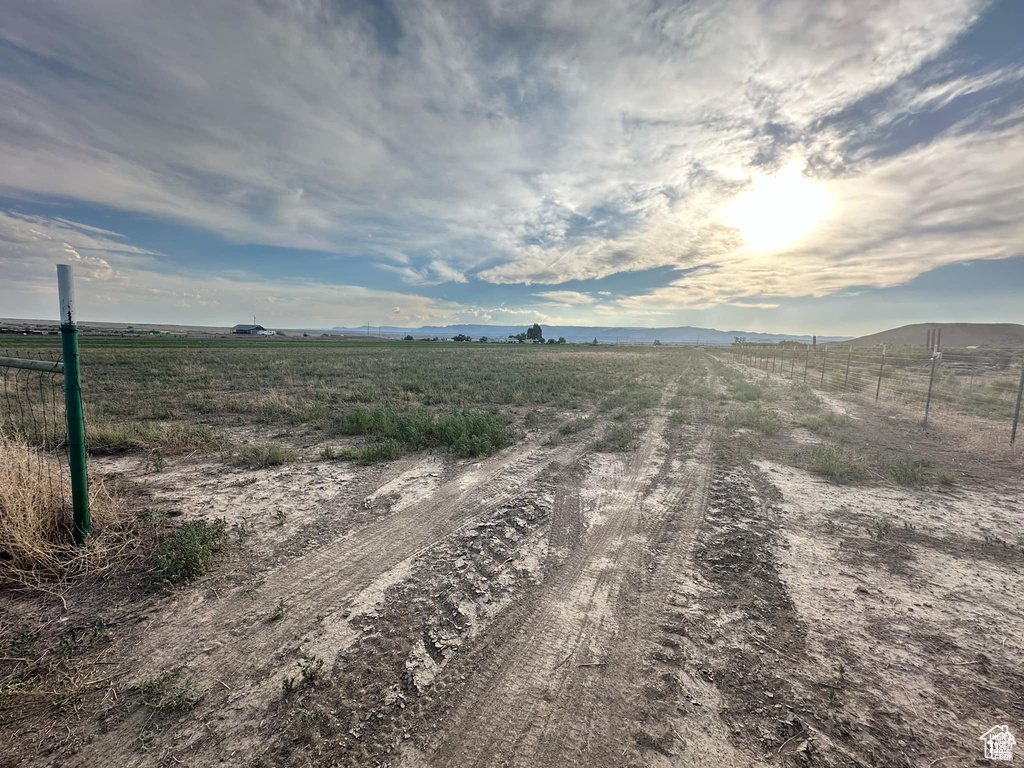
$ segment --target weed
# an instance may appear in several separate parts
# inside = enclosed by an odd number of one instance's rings
[[[176,684],[181,672],[180,668],[164,672],[158,676],[142,682],[135,686],[133,690],[139,697],[141,703],[148,709],[161,714],[179,714],[190,711],[201,701],[201,697],[194,692],[190,683],[186,681]]]
[[[632,424],[614,424],[607,428],[601,438],[594,443],[594,450],[602,452],[618,452],[627,451],[633,448],[637,440],[638,436],[636,431]]]
[[[86,435],[86,447],[93,454],[113,454],[145,449],[158,450],[163,454],[178,454],[201,450],[216,450],[224,445],[225,439],[209,426],[194,424],[163,424],[156,422],[144,422],[114,423],[91,419]]]
[[[274,610],[269,614],[267,620],[269,624],[280,620],[284,618],[287,612],[287,607],[282,598],[278,603]]]
[[[240,488],[249,486],[257,482],[259,478],[256,476],[251,476],[251,477],[239,479],[228,484],[228,487],[236,487]]]
[[[812,471],[836,482],[851,482],[865,477],[867,473],[866,461],[860,455],[840,446],[833,444],[825,444],[812,447],[806,451],[803,458],[807,467]]]
[[[908,486],[916,486],[924,484],[928,478],[928,474],[924,463],[920,461],[903,460],[890,463],[887,467],[887,473],[891,479],[899,485]]]
[[[592,427],[594,423],[594,419],[586,417],[578,417],[561,425],[558,430],[559,434],[565,436],[576,434]]]
[[[250,469],[257,469],[278,466],[298,460],[298,453],[294,450],[278,444],[270,443],[266,444],[253,444],[243,447],[235,458],[235,463]]]
[[[226,521],[218,517],[212,524],[204,520],[188,521],[160,540],[156,551],[154,572],[157,582],[172,584],[193,578],[206,572],[212,563],[214,554],[222,549],[227,535]]]
[[[39,637],[39,631],[22,631],[15,634],[10,643],[10,649],[12,654],[16,656],[22,656],[30,653]]]
[[[852,422],[849,416],[838,414],[832,411],[806,416],[799,419],[796,424],[810,431],[832,437],[836,436],[851,426]]]
[[[166,461],[163,454],[159,449],[155,449],[150,455],[149,460],[149,464],[153,472],[160,473],[166,468]]]
[[[435,446],[448,448],[461,457],[490,455],[506,445],[510,439],[505,418],[497,414],[466,411],[438,415],[425,407],[402,411],[386,408],[358,408],[347,412],[327,425],[330,430],[340,434],[367,435],[378,441],[367,446],[358,458],[365,463],[399,457],[407,450],[415,450]]]
[[[691,424],[692,420],[688,414],[678,410],[671,413],[668,418],[668,423],[674,425]]]
[[[526,428],[534,428],[542,424],[543,420],[540,414],[535,411],[529,411],[524,418],[523,423]]]
[[[244,518],[233,525],[232,529],[235,535],[236,540],[239,545],[243,545],[248,539],[255,535],[255,526],[247,519]]]
[[[325,663],[323,659],[315,655],[304,655],[299,664],[301,677],[304,683],[311,684],[322,677],[324,667]]]
[[[750,429],[766,435],[772,435],[777,433],[781,430],[783,423],[781,417],[777,411],[763,408],[759,403],[742,411],[733,412],[727,415],[725,422],[726,426],[734,429],[740,427]]]
[[[287,519],[287,512],[282,509],[277,509],[273,515],[274,520],[278,526],[283,526]]]
[[[287,676],[282,679],[282,692],[285,697],[291,696],[295,689],[296,678],[293,676]]]
[[[948,470],[944,469],[940,469],[935,472],[935,481],[942,486],[954,486],[956,483],[956,478],[955,474]]]

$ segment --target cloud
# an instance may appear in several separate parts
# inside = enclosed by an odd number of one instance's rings
[[[561,290],[557,291],[549,291],[532,294],[552,305],[565,307],[584,304],[591,304],[596,301],[594,297],[588,294],[582,292],[566,290]]]
[[[854,286],[895,284],[950,261],[1006,257],[1022,242],[1013,211],[1021,210],[1019,116],[963,123],[889,156],[878,143],[911,115],[945,109],[959,99],[1019,83],[1019,68],[963,73],[940,58],[986,9],[982,1],[702,0],[684,4],[595,0],[583,13],[567,4],[540,2],[458,4],[431,0],[367,12],[362,5],[300,0],[287,3],[94,1],[51,9],[37,2],[12,5],[0,33],[0,132],[0,192],[13,198],[78,200],[205,228],[232,241],[314,249],[371,261],[412,287],[467,282],[470,276],[498,284],[555,284],[665,266],[693,270],[657,290],[620,299],[614,307],[645,313],[835,291]],[[719,213],[761,173],[769,173],[794,162],[831,196],[833,216],[790,248],[753,255]],[[18,223],[19,249],[80,260],[83,277],[123,287],[125,274],[147,286],[165,279],[183,306],[212,295],[209,284],[194,292],[168,273],[164,255],[115,249],[119,235],[53,219],[35,236]],[[400,292],[359,292],[351,285],[344,299],[400,307],[410,319],[465,310]],[[317,304],[317,318],[329,315],[333,287],[295,279],[288,290]],[[7,257],[6,265],[30,292],[48,281],[36,267],[21,268]],[[536,293],[553,307],[591,304],[569,290]],[[841,117],[878,94],[886,94],[876,111],[860,122]],[[213,300],[240,312],[239,296],[223,284]],[[211,274],[242,266],[211,257]],[[257,291],[251,277],[231,278]]]

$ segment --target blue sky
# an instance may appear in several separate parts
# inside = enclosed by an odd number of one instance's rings
[[[1024,322],[1024,3],[975,1],[697,0],[689,3],[539,2],[174,2],[14,0],[0,25],[0,317],[54,317],[53,263],[75,263],[81,318],[97,320],[231,325],[256,315],[268,327],[534,322],[597,325],[690,325],[793,333],[856,334],[919,321]]]

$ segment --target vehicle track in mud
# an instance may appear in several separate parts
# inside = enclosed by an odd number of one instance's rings
[[[411,506],[354,529],[266,572],[256,587],[239,586],[226,595],[194,594],[171,604],[144,625],[129,649],[138,679],[176,668],[204,694],[201,703],[176,732],[174,744],[156,743],[149,753],[139,755],[138,764],[156,763],[175,750],[188,749],[189,756],[230,761],[258,750],[265,737],[259,729],[267,700],[280,690],[281,670],[293,670],[302,645],[315,641],[329,651],[328,664],[337,652],[359,635],[349,625],[349,617],[367,607],[360,596],[368,591],[370,603],[405,574],[402,565],[466,527],[490,515],[528,487],[553,460],[571,460],[585,449],[582,439],[556,448],[542,443],[543,434],[475,464]],[[144,713],[125,716],[115,709],[103,724],[103,729],[67,764],[72,765],[101,764],[136,748]],[[278,604],[284,606],[284,616],[269,619]]]
[[[704,429],[697,428],[669,443],[665,438],[666,416],[660,412],[653,420],[635,454],[594,458],[582,482],[582,501],[567,495],[554,508],[552,538],[558,540],[560,527],[568,541],[582,514],[593,521],[571,552],[548,575],[542,588],[490,628],[493,639],[476,650],[484,659],[466,659],[466,665],[480,668],[439,733],[428,741],[411,764],[436,766],[563,765],[620,765],[653,749],[664,753],[667,725],[647,694],[678,662],[666,655],[664,642],[672,642],[660,628],[672,583],[684,573],[704,505],[710,473],[709,448]],[[682,462],[676,452],[689,454]]]

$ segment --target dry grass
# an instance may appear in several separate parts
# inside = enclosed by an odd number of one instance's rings
[[[111,542],[109,538],[119,527],[123,505],[98,477],[90,477],[90,501],[93,533],[88,547],[74,547],[71,536],[70,493],[67,474],[52,456],[40,453],[27,445],[0,434],[0,582],[31,583],[46,575],[66,575],[107,561]]]

